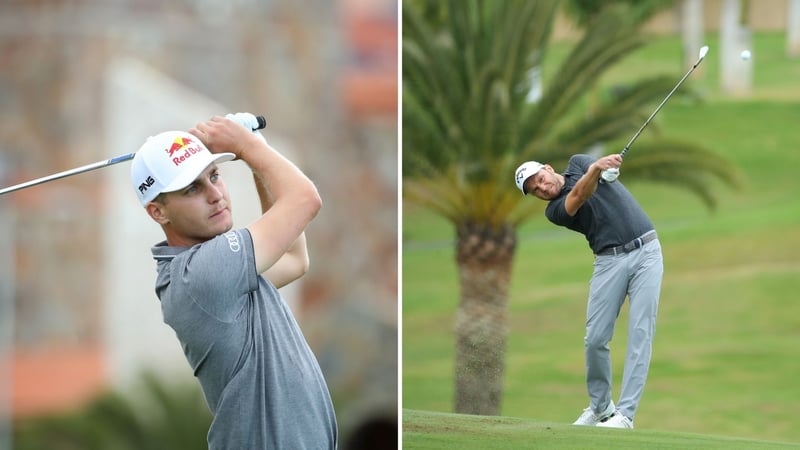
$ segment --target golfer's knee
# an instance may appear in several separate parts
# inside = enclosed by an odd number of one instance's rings
[[[607,348],[608,344],[612,337],[613,333],[597,333],[587,330],[587,333],[584,339],[585,347],[587,349],[596,349]]]

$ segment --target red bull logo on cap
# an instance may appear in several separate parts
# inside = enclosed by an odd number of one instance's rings
[[[175,166],[178,166],[193,155],[203,151],[204,149],[193,140],[189,138],[181,137],[177,137],[173,142],[171,146],[165,150]]]

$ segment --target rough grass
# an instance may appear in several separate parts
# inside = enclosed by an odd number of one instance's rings
[[[403,413],[403,448],[432,450],[457,448],[462,450],[473,449],[534,449],[539,448],[572,450],[606,448],[621,449],[716,449],[735,450],[746,449],[761,450],[797,448],[793,444],[687,433],[680,433],[638,430],[614,430],[572,426],[559,423],[537,421],[508,417],[471,416],[410,410],[406,409]]]

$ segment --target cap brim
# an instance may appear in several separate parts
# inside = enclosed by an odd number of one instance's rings
[[[196,179],[212,164],[229,161],[235,159],[236,155],[232,153],[218,153],[216,154],[204,153],[211,156],[192,159],[187,162],[185,167],[183,167],[179,176],[174,179],[171,183],[163,188],[160,192],[173,192],[184,188],[191,184]]]
[[[524,179],[521,184],[521,190],[524,196],[529,194],[528,193],[526,187],[526,183],[528,179],[529,179],[538,173],[538,172],[540,169],[535,172]]]

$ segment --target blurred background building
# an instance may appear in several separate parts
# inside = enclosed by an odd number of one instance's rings
[[[268,117],[267,140],[294,160],[317,184],[325,206],[307,232],[312,266],[298,286],[284,292],[321,364],[334,399],[343,440],[356,427],[379,416],[397,424],[397,88],[398,4],[392,0],[179,0],[167,2],[152,0],[7,0],[0,3],[0,185],[6,186],[136,150],[147,136],[169,129],[185,129],[212,115],[246,110]],[[185,378],[195,384],[172,331],[161,322],[160,307],[152,289],[156,270],[149,249],[162,235],[137,204],[128,182],[128,163],[0,196],[0,341],[0,429],[0,448],[10,444],[8,415],[17,423],[43,414],[60,413],[81,407],[107,390],[133,391],[143,372],[156,371],[172,381]],[[239,162],[222,171],[233,191],[236,226],[244,226],[258,206]]]

